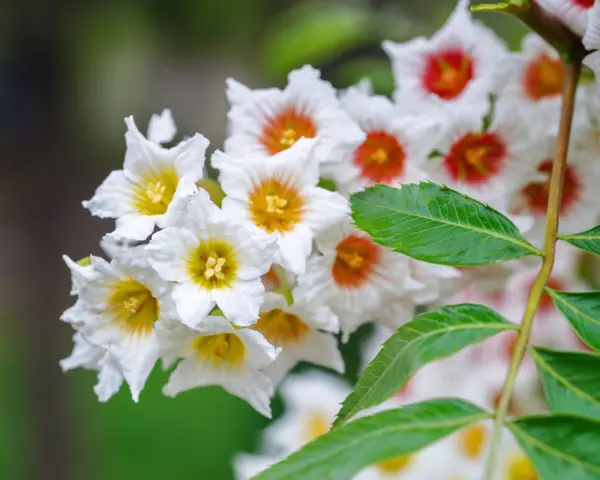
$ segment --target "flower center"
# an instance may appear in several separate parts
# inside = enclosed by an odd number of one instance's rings
[[[279,309],[274,309],[270,311],[260,314],[258,322],[253,328],[263,334],[271,344],[278,346],[290,345],[296,343],[306,336],[309,331],[309,327],[297,316]]]
[[[264,180],[255,186],[249,196],[249,209],[252,220],[256,225],[270,233],[277,231],[283,233],[293,230],[296,225],[301,221],[305,210],[305,201],[296,187],[288,181],[273,178],[269,178]]]
[[[171,168],[160,171],[153,171],[144,176],[140,185],[135,188],[133,194],[133,198],[134,208],[143,215],[151,216],[164,214],[167,210],[176,190],[179,181],[179,177],[174,169]]]
[[[193,342],[192,346],[199,358],[208,362],[217,367],[224,366],[231,369],[238,368],[243,364],[246,353],[246,348],[243,342],[235,335],[231,333],[223,333],[214,335],[197,337]]]
[[[232,282],[236,277],[238,262],[234,248],[229,243],[219,240],[210,240],[200,244],[193,253],[188,261],[188,270],[193,279],[204,288],[209,290],[230,287]]]
[[[468,459],[477,459],[483,453],[487,438],[487,429],[482,425],[474,425],[461,431],[458,437],[460,450]]]
[[[438,96],[446,100],[451,100],[456,98],[461,95],[474,76],[474,60],[459,49],[451,49],[431,55],[426,59],[426,64],[423,78],[423,82],[425,90]]]
[[[305,437],[307,443],[323,435],[329,431],[330,425],[331,423],[323,413],[316,411],[314,411],[309,413],[307,421],[305,427]]]
[[[350,234],[336,246],[336,257],[332,269],[332,275],[334,280],[339,286],[356,288],[361,286],[369,277],[380,260],[380,252],[377,246],[368,238],[354,234]]]
[[[564,67],[562,62],[558,59],[554,59],[545,53],[541,53],[539,56],[530,62],[525,69],[522,80],[525,91],[528,96],[535,101],[545,98],[561,95],[564,75]]]
[[[137,281],[129,279],[117,282],[114,287],[108,302],[111,308],[113,315],[114,321],[123,331],[132,336],[145,337],[152,333],[154,323],[157,321],[159,314],[158,302],[152,295],[148,288]]]
[[[453,180],[476,185],[484,183],[501,171],[507,153],[505,144],[497,134],[489,132],[469,132],[452,145],[451,149],[444,159],[444,166]]]
[[[573,3],[579,6],[584,9],[588,9],[592,8],[594,4],[594,0],[572,0]]]
[[[549,159],[541,163],[538,169],[539,173],[546,174],[547,181],[531,183],[522,189],[522,194],[528,207],[531,212],[539,214],[545,214],[548,202],[550,182],[550,175],[552,170],[553,160]],[[565,176],[563,188],[563,193],[560,210],[561,215],[565,213],[578,201],[580,193],[580,183],[577,174],[571,165],[566,165]]]
[[[538,480],[539,478],[530,460],[526,456],[520,455],[512,459],[508,467],[506,480]]]
[[[378,468],[387,474],[396,474],[401,472],[405,470],[410,464],[412,460],[412,455],[403,455],[394,458],[382,461],[377,464]]]
[[[290,107],[270,118],[265,125],[259,140],[269,154],[273,155],[285,150],[295,144],[301,138],[315,138],[317,135],[317,129],[311,117],[299,111],[293,107]]]
[[[360,147],[355,151],[353,159],[354,164],[361,170],[361,176],[365,179],[373,183],[389,183],[404,173],[405,167],[406,155],[404,150],[395,137],[387,133],[379,131],[374,131],[367,134],[366,139]]]

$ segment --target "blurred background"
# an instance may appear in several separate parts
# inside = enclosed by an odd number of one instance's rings
[[[71,480],[129,480],[163,478],[217,480],[231,480],[231,458],[237,451],[251,451],[267,421],[243,402],[213,388],[192,391],[170,400],[159,393],[167,374],[156,369],[136,406],[125,387],[107,404],[99,404],[93,392],[95,372],[80,370],[63,375],[57,361],[71,354],[71,328],[57,319],[73,301],[69,296],[69,274],[60,257],[64,252],[76,259],[99,251],[98,241],[113,223],[92,218],[81,206],[112,168],[120,168],[124,152],[124,116],[134,114],[142,130],[152,113],[171,107],[181,135],[200,132],[211,139],[211,149],[219,148],[225,135],[227,105],[224,80],[231,76],[252,87],[285,85],[287,72],[308,63],[323,70],[323,76],[339,87],[349,86],[365,76],[373,80],[377,92],[389,94],[394,88],[389,63],[380,47],[381,39],[406,40],[418,35],[429,35],[442,25],[455,4],[455,0],[218,0],[174,1],[148,0],[71,2],[64,0],[3,0],[0,17],[0,479]],[[512,20],[491,15],[485,19],[516,49],[524,30]],[[344,349],[349,380],[355,382],[358,364],[357,345],[369,330],[363,328]],[[281,413],[281,404],[275,400],[275,416]]]

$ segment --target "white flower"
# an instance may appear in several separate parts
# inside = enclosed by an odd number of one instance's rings
[[[222,186],[227,195],[223,202],[223,211],[229,220],[249,221],[269,234],[277,233],[279,250],[275,262],[297,274],[305,272],[306,260],[312,249],[312,242],[315,234],[345,217],[349,210],[347,202],[340,194],[317,187],[319,177],[317,160],[311,153],[315,141],[304,139],[299,141],[292,147],[268,159],[263,156],[248,157],[243,164],[221,152],[215,152],[212,163],[220,169]]]
[[[583,36],[586,30],[594,2],[594,0],[535,0],[539,6],[578,35]]]
[[[159,332],[164,351],[168,358],[175,357],[183,359],[176,367],[163,391],[167,396],[174,396],[183,391],[203,386],[219,385],[232,394],[245,400],[260,413],[271,418],[270,399],[273,394],[273,386],[271,380],[262,370],[274,361],[278,352],[259,332],[245,328],[236,328],[225,318],[217,316],[209,316],[195,330],[181,324],[168,326]]]
[[[128,238],[136,240],[145,240],[154,230],[155,225],[161,228],[169,226],[182,207],[195,183],[202,177],[208,140],[201,135],[197,134],[172,148],[166,149],[146,138],[138,131],[132,116],[125,119],[128,129],[126,136],[127,148],[123,170],[112,171],[90,200],[83,202],[84,207],[90,210],[93,215],[103,218],[116,218],[116,230],[111,234],[118,238]],[[158,140],[165,140],[170,136],[163,120],[154,119],[151,125],[151,132]]]
[[[597,223],[596,219],[600,211],[600,204],[597,200],[596,188],[600,179],[600,170],[596,164],[593,152],[585,142],[581,143],[574,132],[566,168],[560,212],[560,233],[577,233],[592,227]],[[538,178],[520,187],[515,193],[511,201],[510,211],[530,215],[534,220],[534,226],[526,235],[533,241],[540,242],[545,224],[549,190],[550,175],[556,150],[556,136],[537,139],[536,147],[531,153],[530,162],[537,164]]]
[[[118,256],[109,263],[99,257],[92,257],[92,265],[98,275],[86,282],[80,289],[76,313],[73,319],[87,342],[96,346],[103,347],[114,359],[122,375],[129,385],[133,399],[137,402],[140,393],[158,357],[158,346],[154,329],[156,323],[173,315],[172,309],[163,300],[168,288],[166,282],[162,281],[146,261],[142,247],[137,247],[127,255]]]
[[[340,100],[342,105],[351,118],[360,126],[366,136],[365,140],[359,147],[344,158],[342,164],[332,164],[324,166],[323,171],[326,177],[328,172],[342,193],[353,193],[376,183],[381,183],[395,186],[400,184],[425,180],[424,174],[419,170],[419,165],[423,163],[436,146],[441,132],[441,123],[429,116],[420,116],[403,112],[384,96],[372,95],[370,85],[364,82],[360,84],[350,88],[341,95]]]
[[[177,132],[176,126],[173,119],[171,111],[169,109],[165,109],[159,114],[153,114],[150,119],[147,134],[147,139],[158,144],[163,144],[171,142],[174,138]]]
[[[350,388],[345,381],[337,377],[314,370],[288,376],[281,386],[280,391],[285,407],[285,413],[265,430],[263,434],[263,442],[267,452],[277,452],[287,455],[297,450],[307,443],[328,432],[343,401],[350,392]]]
[[[410,275],[408,258],[374,243],[367,234],[352,227],[348,221],[335,225],[317,237],[316,242],[319,253],[314,253],[309,260],[306,273],[298,277],[298,285],[294,292],[294,297],[303,302],[312,302],[328,305],[339,318],[341,330],[345,339],[361,324],[374,319],[372,314],[382,307],[389,296],[402,296],[410,292],[419,290],[424,287],[412,279]]]
[[[269,375],[275,385],[300,361],[305,361],[343,373],[344,369],[344,362],[337,345],[337,340],[333,334],[338,332],[339,326],[337,317],[326,307],[320,307],[313,304],[296,301],[290,306],[287,301],[282,295],[275,293],[267,293],[263,304],[258,322],[253,328],[262,333],[271,344],[282,348],[282,352],[274,363],[265,370]]]
[[[98,382],[93,389],[101,402],[106,402],[119,390],[123,382],[123,377],[116,363],[105,348],[93,345],[87,342],[80,332],[76,332],[73,337],[74,345],[74,349],[70,356],[60,361],[61,367],[64,373],[75,368],[83,368],[98,371]]]
[[[148,260],[162,278],[174,283],[172,296],[179,316],[186,325],[193,327],[201,323],[214,307],[218,306],[229,320],[239,326],[252,325],[258,318],[259,308],[263,301],[265,290],[260,277],[268,271],[276,251],[276,238],[249,224],[237,222],[211,202],[206,191],[199,188],[188,201],[185,211],[177,221],[182,226],[168,228],[155,234],[146,248]]]
[[[89,257],[84,258],[76,262],[66,255],[63,255],[63,261],[65,262],[71,273],[71,288],[70,295],[77,295],[82,286],[88,281],[92,279],[96,276],[96,272],[91,264],[91,258]]]
[[[243,453],[235,455],[233,462],[233,466],[236,480],[251,480],[260,473],[284,458],[270,455],[255,455]]]
[[[518,104],[520,109],[527,112],[528,119],[535,119],[535,123],[540,125],[540,134],[548,133],[548,129],[557,127],[559,118],[564,76],[564,65],[557,51],[536,34],[530,33],[523,39],[521,52],[509,54],[498,67],[499,83],[502,87],[500,94],[502,99],[504,98]]]
[[[361,143],[364,138],[360,130],[347,116],[339,106],[335,89],[327,82],[320,79],[320,73],[309,65],[289,73],[287,88],[283,90],[274,88],[251,90],[231,79],[228,80],[227,94],[232,107],[228,115],[230,136],[225,143],[225,151],[234,156],[242,157],[256,153],[274,155],[287,149],[301,138],[314,138],[318,140],[314,152],[317,162],[338,162]]]
[[[420,37],[406,43],[383,42],[383,47],[391,59],[397,90],[396,98],[400,104],[406,102],[418,105],[424,101],[434,105],[448,107],[454,105],[466,106],[474,100],[479,101],[494,91],[496,85],[497,67],[499,61],[506,53],[505,47],[492,31],[473,20],[469,10],[469,0],[460,0],[455,10],[445,25],[430,40]]]
[[[508,101],[497,101],[490,127],[485,129],[483,124],[484,116],[483,110],[471,110],[455,111],[450,115],[446,133],[438,148],[440,154],[428,160],[423,169],[437,183],[444,184],[453,189],[491,205],[497,209],[507,211],[511,195],[533,178],[536,178],[535,165],[531,160],[532,153],[531,131],[527,119],[521,116],[515,105]]]

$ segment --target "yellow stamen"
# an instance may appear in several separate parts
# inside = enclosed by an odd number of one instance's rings
[[[381,165],[387,162],[388,160],[388,152],[384,149],[380,147],[378,147],[369,157],[371,161],[379,165]]]
[[[147,183],[145,193],[149,200],[154,204],[161,203],[164,197],[166,189],[166,186],[159,182],[154,183]]]
[[[296,130],[292,128],[287,128],[289,129],[284,130],[281,137],[280,142],[281,145],[286,147],[290,147],[295,144],[298,139],[298,136]]]
[[[197,337],[194,341],[192,346],[200,358],[208,361],[215,366],[220,366],[224,365],[231,369],[241,367],[245,358],[246,348],[243,342],[235,335],[231,333],[222,333],[220,334]]]
[[[280,215],[284,213],[283,207],[287,206],[287,200],[276,195],[270,195],[265,197],[267,204],[267,209],[266,209],[268,213],[274,213]]]

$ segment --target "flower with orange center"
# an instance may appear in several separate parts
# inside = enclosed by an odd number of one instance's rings
[[[107,369],[118,369],[130,387],[133,400],[137,401],[144,384],[158,357],[158,342],[155,331],[166,313],[170,318],[172,314],[162,300],[167,291],[168,286],[149,265],[144,254],[144,246],[133,248],[114,259],[109,263],[100,258],[92,257],[92,266],[95,274],[86,278],[79,291],[79,301],[70,313],[71,320],[79,324],[79,329],[89,343],[110,351],[111,364],[106,364]]]
[[[564,65],[560,59],[551,57],[548,53],[542,52],[535,58],[528,62],[523,73],[522,80],[524,90],[527,96],[534,101],[538,101],[547,98],[559,96],[562,92],[564,72]]]
[[[193,329],[181,324],[167,324],[161,332],[161,339],[163,360],[171,361],[175,358],[182,359],[173,372],[163,390],[165,395],[174,396],[184,391],[202,386],[219,385],[230,393],[243,399],[249,403],[261,414],[270,417],[270,400],[274,391],[272,382],[264,371],[275,359],[278,353],[259,332],[246,328],[236,328],[222,316],[210,316],[198,327]]]
[[[340,286],[352,288],[357,288],[367,281],[377,265],[379,265],[381,253],[380,248],[367,237],[356,234],[350,234],[339,243],[336,248],[336,257],[332,269],[332,275],[335,282]]]
[[[454,181],[475,185],[479,185],[487,182],[502,170],[507,156],[507,150],[504,140],[495,132],[469,132],[454,143],[444,159],[444,165],[449,174]]]
[[[315,253],[309,260],[306,273],[298,277],[298,285],[294,291],[294,298],[307,304],[313,303],[327,305],[339,319],[344,342],[357,327],[369,321],[382,322],[381,315],[386,305],[397,298],[408,298],[424,286],[414,281],[410,272],[408,258],[376,244],[364,233],[354,228],[346,221],[332,227],[315,238],[319,253]]]
[[[550,175],[552,171],[553,159],[546,159],[538,167],[538,172],[545,175],[547,179],[544,181],[531,183],[524,187],[522,191],[523,198],[527,206],[527,210],[535,214],[545,214],[548,202],[550,183]],[[567,164],[566,167],[560,211],[563,215],[568,212],[579,199],[580,191],[580,180],[573,166]]]
[[[274,155],[292,146],[301,138],[315,138],[318,133],[314,122],[310,116],[298,111],[292,107],[284,110],[276,114],[266,122],[259,140],[270,155]]]
[[[166,228],[174,223],[174,218],[185,203],[194,186],[203,174],[205,152],[209,142],[206,138],[198,134],[169,149],[164,148],[156,141],[168,141],[173,138],[175,128],[169,115],[161,117],[153,116],[150,126],[151,139],[144,137],[138,129],[132,117],[125,119],[128,129],[126,133],[127,148],[123,170],[113,171],[100,186],[90,200],[83,202],[84,207],[90,210],[93,215],[103,218],[116,218],[116,230],[110,235],[120,239],[145,240],[153,231],[155,227]]]
[[[295,299],[290,306],[284,296],[276,293],[266,293],[258,321],[252,328],[262,333],[269,342],[282,350],[276,361],[266,369],[275,386],[300,360],[311,363],[343,373],[344,369],[344,363],[338,348],[337,341],[333,335],[339,331],[339,325],[337,317],[328,308],[303,303]]]
[[[406,155],[404,150],[395,137],[383,131],[374,131],[368,133],[365,141],[355,152],[353,158],[354,163],[361,171],[362,176],[370,182],[375,183],[390,183],[398,177],[402,176],[406,168]]]
[[[452,49],[430,55],[426,61],[426,66],[423,75],[423,85],[426,91],[432,93],[445,100],[451,100],[456,98],[462,94],[474,76],[474,60],[460,49]]]
[[[230,135],[225,142],[225,151],[232,156],[242,159],[250,154],[275,155],[289,149],[301,138],[320,140],[314,149],[318,161],[339,163],[341,158],[351,152],[364,140],[364,136],[360,130],[348,117],[340,107],[335,90],[331,85],[320,78],[320,73],[310,66],[306,66],[289,73],[287,86],[282,90],[273,88],[252,90],[231,79],[227,81],[227,94],[231,107],[228,115]]]
[[[248,222],[266,233],[276,235],[279,248],[274,262],[295,274],[302,274],[306,267],[306,261],[312,249],[312,241],[315,234],[330,225],[343,219],[348,213],[348,203],[339,193],[326,190],[317,186],[319,179],[319,164],[314,152],[315,140],[300,139],[291,147],[271,157],[266,162],[264,155],[249,156],[242,162],[222,152],[216,152],[213,157],[213,163],[217,165],[221,172],[220,177],[223,189],[227,195],[223,202],[223,210],[228,218]]]

